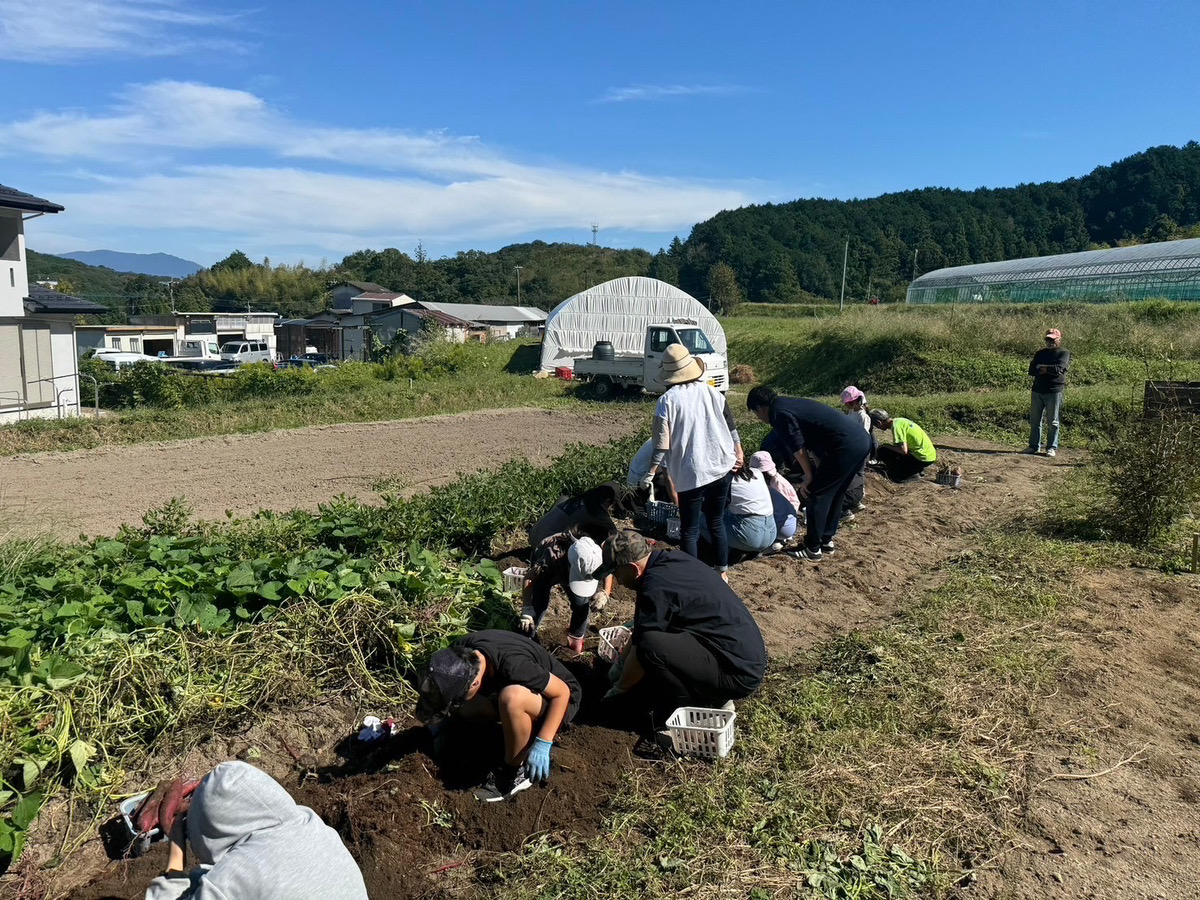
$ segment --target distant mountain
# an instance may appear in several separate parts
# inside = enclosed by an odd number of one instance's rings
[[[164,253],[141,254],[106,250],[96,250],[54,254],[60,257],[85,263],[89,265],[109,268],[119,272],[144,274],[162,277],[174,277],[183,278],[196,273],[204,267],[197,263]]]

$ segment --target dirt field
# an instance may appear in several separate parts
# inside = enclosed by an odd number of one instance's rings
[[[63,538],[112,533],[123,522],[137,522],[145,511],[180,495],[187,498],[199,518],[223,518],[227,509],[244,516],[261,509],[279,511],[312,507],[341,493],[376,500],[372,486],[381,478],[400,478],[415,492],[450,480],[458,473],[493,468],[521,454],[536,462],[547,462],[571,442],[599,443],[627,432],[635,423],[620,406],[616,416],[570,410],[510,409],[377,423],[341,425],[57,453],[26,454],[0,460],[0,534],[49,533]]]
[[[1062,639],[1073,656],[1069,678],[1040,711],[1048,738],[1014,847],[961,896],[994,898],[1081,897],[1104,899],[1200,896],[1200,742],[1194,713],[1200,701],[1200,593],[1195,580],[1116,568],[1093,578]],[[220,758],[251,757],[337,828],[362,866],[372,897],[473,897],[467,873],[478,855],[514,849],[539,834],[594,834],[612,784],[631,768],[649,778],[658,762],[636,753],[634,735],[588,725],[565,736],[556,774],[548,788],[527,791],[508,804],[478,804],[465,789],[475,774],[434,764],[419,730],[406,732],[383,757],[357,758],[340,741],[349,731],[356,711],[322,709],[300,714],[290,729],[258,728],[191,753],[184,769],[197,775]],[[963,440],[941,442],[943,458],[952,457],[967,470],[963,488],[949,491],[929,481],[898,486],[869,478],[866,512],[838,536],[838,554],[815,565],[778,556],[752,561],[731,570],[731,583],[755,613],[774,657],[807,648],[835,634],[884,623],[912,591],[936,583],[938,564],[972,545],[975,531],[1019,517],[1036,507],[1050,477],[1076,462],[1068,452],[1053,462]],[[140,897],[147,882],[162,866],[162,852],[132,863],[107,864],[94,840],[76,858],[75,877],[62,877],[47,896],[69,895],[80,900]],[[562,643],[566,604],[558,598],[541,634],[548,647]],[[629,618],[631,598],[621,591],[592,628]],[[1057,747],[1058,736],[1082,730],[1092,736],[1083,749],[1076,740]],[[90,886],[74,891],[82,870],[101,875]]]

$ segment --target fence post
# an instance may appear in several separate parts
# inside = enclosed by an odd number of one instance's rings
[[[1193,574],[1200,574],[1200,533],[1194,533],[1192,537],[1192,565],[1191,569]]]

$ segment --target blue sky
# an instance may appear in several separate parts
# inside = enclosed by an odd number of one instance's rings
[[[849,198],[930,185],[970,188],[1063,179],[1153,145],[1200,139],[1200,55],[1194,51],[1200,11],[1189,2],[897,3],[893,2],[681,3],[443,3],[195,0],[0,0],[0,80],[9,87],[0,110],[0,182],[61,202],[67,212],[29,224],[31,247],[52,252],[97,248],[170,252],[208,265],[234,248],[275,261],[334,261],[362,247],[413,249],[419,240],[435,256],[532,239],[586,241],[595,221],[605,245],[657,248],[723,208],[813,196]]]

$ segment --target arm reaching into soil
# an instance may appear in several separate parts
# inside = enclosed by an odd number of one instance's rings
[[[537,737],[545,741],[552,743],[556,736],[568,709],[571,697],[568,685],[551,672],[547,686],[543,693],[548,702],[548,707],[543,720],[542,726],[538,733]]]

